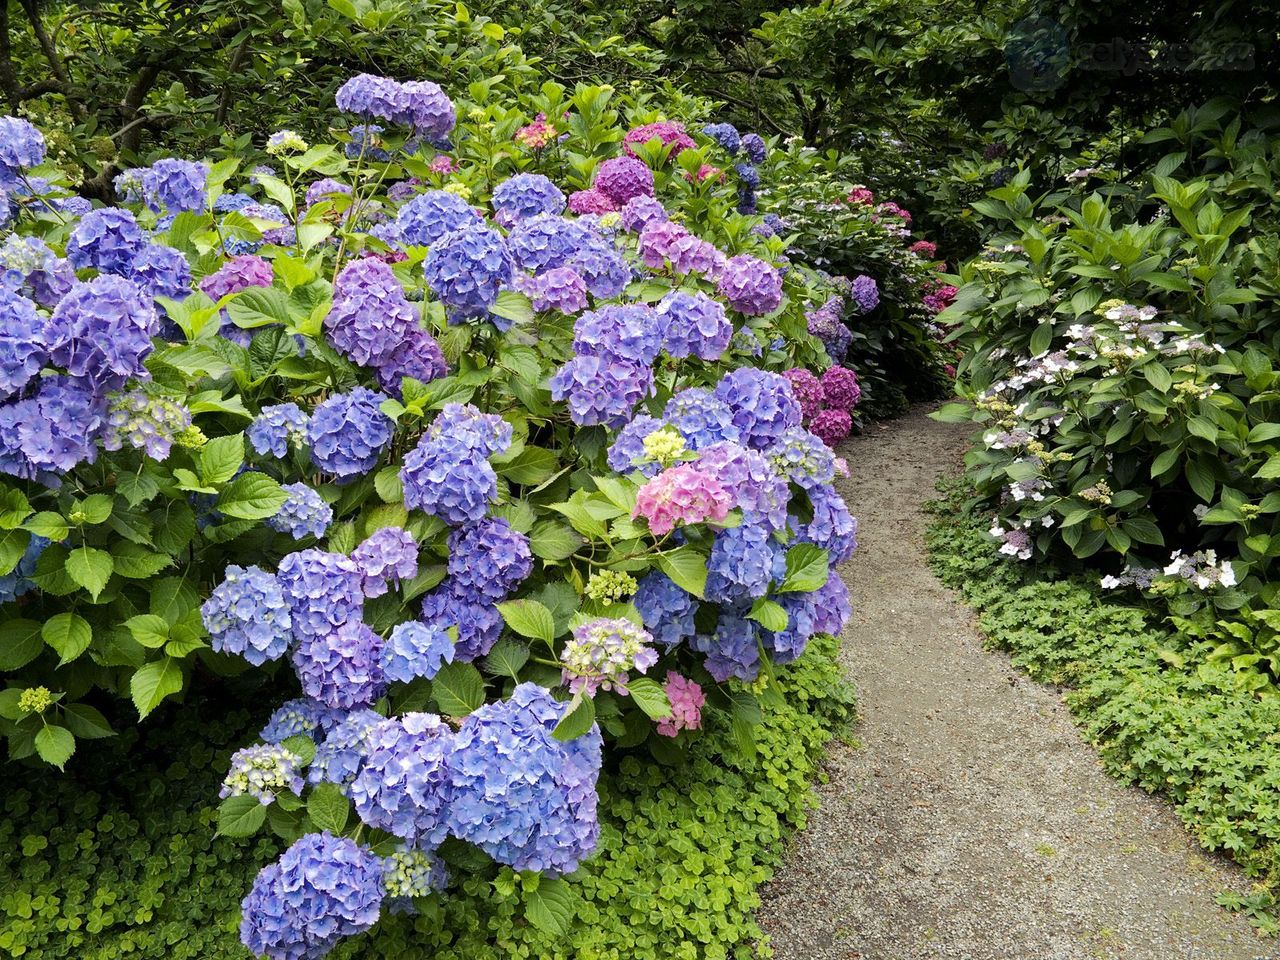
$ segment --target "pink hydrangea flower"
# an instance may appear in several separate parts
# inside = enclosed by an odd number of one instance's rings
[[[802,413],[802,422],[807,425],[825,405],[825,395],[822,383],[811,371],[801,368],[793,368],[782,373],[791,382],[793,395],[800,404]]]
[[[717,182],[722,182],[724,179],[724,173],[720,168],[704,163],[700,167],[696,173],[696,175],[686,171],[683,175],[687,182],[696,182],[700,183],[712,178]]]
[[[846,199],[849,204],[860,204],[869,206],[874,203],[874,196],[871,190],[861,185],[856,185],[851,190]]]
[[[855,371],[836,365],[826,369],[821,378],[821,384],[827,404],[834,409],[850,411],[856,406],[860,399],[861,391]]]
[[[600,215],[615,211],[616,207],[613,202],[608,196],[599,190],[593,188],[574,192],[568,197],[568,206],[571,212],[581,215],[595,214]]]
[[[594,188],[605,194],[618,209],[636,196],[652,196],[654,192],[654,180],[652,172],[646,164],[635,158],[623,156],[609,159],[602,164],[595,177]]]
[[[925,240],[921,240],[916,242],[909,247],[909,251],[927,260],[932,260],[936,257],[937,247],[936,243]]]
[[[677,673],[668,672],[664,688],[671,706],[671,716],[658,721],[657,731],[661,736],[674,737],[683,729],[695,730],[701,727],[701,710],[705,703],[705,695],[698,683]]]
[[[876,208],[878,213],[882,215],[896,217],[902,220],[905,224],[910,225],[912,221],[912,215],[906,210],[893,202],[886,202],[881,204]]]
[[[696,148],[696,143],[685,131],[682,124],[674,121],[660,121],[632,129],[624,136],[623,149],[627,155],[634,157],[633,145],[643,144],[654,138],[659,139],[663,145],[672,147],[668,157],[675,157],[685,150]]]
[[[718,479],[689,463],[668,468],[641,486],[632,514],[633,518],[644,517],[655,535],[661,536],[671,532],[678,525],[724,520],[732,506],[732,498]]]
[[[852,419],[848,411],[835,409],[825,409],[816,416],[809,426],[810,431],[817,436],[828,446],[833,448],[849,435],[852,425]]]
[[[957,292],[957,287],[949,285],[940,285],[924,296],[922,302],[925,307],[933,313],[939,313],[953,303]]]
[[[546,122],[546,113],[539,113],[534,122],[519,129],[515,134],[513,139],[522,146],[535,151],[545,148],[556,136],[555,128]]]
[[[699,273],[712,280],[719,278],[727,261],[723,253],[711,243],[693,235],[683,226],[667,221],[650,223],[642,230],[638,245],[638,251],[645,265],[653,269],[661,269],[669,262],[673,271],[678,274]]]
[[[429,168],[432,172],[443,175],[446,175],[457,170],[457,167],[449,156],[441,154],[432,159]]]

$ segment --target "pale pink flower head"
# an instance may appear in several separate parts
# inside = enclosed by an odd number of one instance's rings
[[[719,480],[691,464],[681,464],[669,468],[646,482],[639,492],[632,514],[633,518],[644,517],[648,522],[651,532],[659,536],[668,535],[676,526],[724,520],[733,504],[731,496]]]
[[[433,158],[429,165],[429,169],[434,173],[444,175],[454,172],[458,169],[451,158],[443,153]]]
[[[568,206],[571,212],[581,215],[600,215],[612,212],[617,209],[612,200],[600,190],[593,188],[574,192],[568,198]]]
[[[664,688],[671,706],[671,715],[658,722],[657,731],[661,736],[674,737],[683,729],[695,730],[701,727],[701,710],[705,703],[705,695],[698,683],[677,673],[668,672]]]

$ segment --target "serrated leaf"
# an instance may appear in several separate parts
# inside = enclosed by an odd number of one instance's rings
[[[530,599],[520,599],[497,604],[497,608],[510,629],[521,636],[541,640],[549,644],[555,639],[555,625],[553,616],[548,608],[538,601]]]
[[[224,489],[217,502],[217,510],[229,517],[246,520],[260,520],[275,516],[288,497],[277,481],[260,472],[248,472],[235,479]]]
[[[555,472],[559,465],[556,455],[553,451],[541,447],[526,445],[521,452],[509,461],[495,465],[496,472],[513,483],[523,486],[536,486],[544,482]]]
[[[13,618],[0,622],[0,671],[11,671],[19,669],[35,659],[46,646],[42,634],[42,626],[38,621],[22,618]]]
[[[222,801],[218,808],[218,818],[217,835],[238,838],[251,836],[261,828],[266,820],[267,808],[254,797],[242,795],[229,797]]]
[[[75,738],[71,731],[62,726],[44,725],[35,735],[34,743],[36,752],[45,762],[62,769],[75,751]]]
[[[314,787],[307,801],[307,813],[316,829],[329,832],[337,836],[345,829],[350,813],[350,803],[340,787],[332,783],[321,783]]]
[[[787,612],[781,605],[771,600],[762,598],[755,601],[747,617],[759,623],[765,629],[775,633],[786,629],[789,619]]]
[[[530,548],[534,555],[544,560],[554,562],[566,559],[574,554],[586,541],[574,531],[565,525],[553,520],[543,520],[535,525],[529,536]]]
[[[60,655],[59,666],[75,660],[88,648],[92,640],[92,630],[88,622],[76,614],[65,612],[50,617],[45,623],[42,629],[43,640]]]
[[[141,719],[145,719],[165,698],[181,691],[183,684],[181,669],[173,658],[167,656],[146,664],[135,672],[131,681],[131,695]]]
[[[114,568],[114,563],[111,555],[99,549],[82,545],[71,550],[67,557],[65,564],[66,571],[73,581],[88,591],[95,601],[109,581]]]
[[[529,650],[526,645],[508,638],[503,638],[497,642],[483,661],[484,668],[489,674],[509,676],[514,680],[518,679],[518,673],[529,660]]]
[[[403,486],[399,474],[399,467],[386,467],[375,473],[374,482],[375,490],[380,498],[386,503],[391,504],[403,502]]]
[[[113,552],[114,572],[127,579],[145,580],[153,576],[173,563],[173,558],[167,555],[148,550],[134,543],[118,544]]]
[[[671,716],[671,705],[666,693],[662,686],[652,679],[647,677],[637,677],[627,682],[627,688],[631,697],[644,713],[652,719],[663,719]]]
[[[232,300],[227,302],[224,308],[233,322],[242,329],[252,329],[275,323],[286,325],[290,324],[289,300],[284,291],[273,287],[250,287],[238,293]]]
[[[102,714],[92,706],[82,703],[68,704],[64,709],[64,719],[68,727],[75,736],[85,739],[99,739],[114,736],[116,733]]]
[[[532,926],[554,936],[561,937],[568,933],[574,915],[577,898],[569,883],[561,878],[550,879],[543,876],[536,890],[525,893],[526,917]]]
[[[829,560],[827,551],[812,544],[800,543],[788,550],[786,560],[786,571],[783,582],[779,588],[779,592],[811,592],[820,588],[826,583],[829,573]]]
[[[455,662],[443,665],[432,682],[432,693],[442,713],[452,717],[465,717],[484,704],[484,682],[478,670],[470,663]]]
[[[596,711],[593,699],[578,692],[569,703],[568,709],[553,731],[553,736],[558,740],[567,742],[587,733],[595,723]]]
[[[685,545],[658,556],[658,566],[670,579],[687,592],[699,598],[704,598],[707,575],[706,557],[691,546]]]
[[[243,464],[245,454],[243,433],[212,438],[201,448],[199,456],[200,477],[206,485],[220,485],[231,480]]]
[[[25,530],[54,542],[60,542],[66,539],[69,529],[67,522],[60,514],[49,511],[41,511],[28,518],[22,526]]]
[[[0,576],[11,573],[16,567],[24,555],[30,540],[30,534],[24,530],[12,529],[0,533]]]
[[[124,622],[124,626],[138,643],[147,648],[157,649],[163,646],[168,642],[170,633],[170,624],[165,618],[156,614],[142,614],[130,618]]]

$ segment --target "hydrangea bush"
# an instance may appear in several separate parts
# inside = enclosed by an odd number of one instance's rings
[[[854,521],[832,485],[845,466],[814,431],[787,369],[825,369],[831,360],[807,317],[830,283],[789,260],[737,182],[699,173],[723,141],[664,119],[620,131],[610,88],[543,86],[541,110],[580,131],[558,156],[526,147],[507,118],[508,142],[494,143],[496,107],[454,103],[435,84],[359,75],[337,94],[340,143],[312,146],[284,130],[265,145],[271,164],[160,162],[121,178],[122,204],[75,215],[19,201],[0,286],[0,473],[4,473],[0,563],[8,577],[0,666],[14,676],[0,703],[12,754],[64,765],[80,740],[112,733],[90,691],[127,689],[141,717],[181,692],[194,670],[293,672],[298,693],[233,760],[219,807],[219,830],[235,837],[271,829],[291,846],[245,893],[242,939],[255,954],[316,958],[389,912],[448,895],[448,879],[495,866],[517,879],[531,924],[562,927],[569,874],[594,851],[599,833],[596,786],[606,747],[678,759],[716,713],[744,738],[778,692],[773,667],[797,658],[815,633],[837,633],[849,611],[842,581],[828,570],[852,551]],[[6,156],[5,177],[21,181],[39,167],[38,132],[15,119],[30,146]],[[858,382],[834,366],[819,380],[828,408],[852,409]],[[764,162],[766,142],[750,134],[739,145],[750,165]]]

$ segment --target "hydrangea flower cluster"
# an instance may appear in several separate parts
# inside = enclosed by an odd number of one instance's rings
[[[442,144],[456,124],[456,113],[452,102],[439,86],[429,81],[415,81],[401,82],[368,74],[359,74],[346,81],[337,92],[336,104],[341,111],[367,118],[376,118],[411,128],[416,135],[433,143]]]
[[[279,793],[287,791],[300,796],[304,785],[303,779],[298,773],[300,759],[296,753],[276,744],[262,744],[244,748],[233,754],[229,772],[224,780],[219,796],[224,799],[235,796],[252,796],[265,806],[271,804]]]
[[[359,818],[367,825],[384,830],[414,844],[434,848],[447,837],[450,794],[449,761],[453,745],[453,733],[447,724],[434,714],[410,713],[401,717],[382,721],[368,732],[366,755],[361,770],[349,786],[349,794]]]
[[[289,554],[278,565],[276,577],[288,608],[294,633],[299,639],[325,636],[349,621],[359,619],[363,608],[363,580],[359,569],[353,560],[343,555],[312,548]]]
[[[409,621],[397,625],[392,631],[383,649],[382,664],[384,677],[389,681],[408,682],[419,677],[432,679],[444,663],[454,662],[455,646],[453,641],[444,630],[436,626],[416,621]]]
[[[292,736],[304,736],[319,741],[344,718],[345,714],[316,701],[305,698],[298,698],[286,702],[274,711],[259,735],[260,739],[267,743],[280,743]]]
[[[462,198],[445,190],[429,190],[417,196],[399,208],[394,222],[396,239],[407,245],[418,246],[430,246],[448,234],[469,225],[477,225],[482,223],[481,215]]]
[[[174,442],[181,442],[182,435],[191,428],[191,414],[185,405],[167,397],[148,394],[140,389],[116,395],[111,401],[106,415],[106,428],[102,440],[104,449],[108,451],[120,450],[126,443],[136,449],[142,450],[152,459],[163,462],[168,456]]]
[[[307,780],[314,784],[325,782],[348,788],[360,771],[368,752],[371,732],[387,718],[367,708],[358,708],[349,712],[332,710],[342,718],[332,725],[317,748],[315,756],[307,772]],[[321,704],[326,711],[333,709]]]
[[[564,211],[566,203],[565,196],[551,180],[541,174],[517,174],[502,182],[493,192],[492,203],[497,215],[495,219],[504,226],[541,214],[558,215]]]
[[[771,445],[788,429],[801,423],[801,407],[792,394],[789,380],[783,376],[752,367],[741,367],[726,374],[716,386],[714,395],[731,409],[734,423],[738,430],[740,442],[755,449],[762,449]]]
[[[527,537],[523,533],[513,530],[504,518],[485,518],[456,529],[449,536],[448,574],[453,584],[470,596],[496,601],[505,600],[532,571],[533,561]]]
[[[36,127],[24,119],[7,115],[0,117],[0,189],[11,190],[20,186],[26,170],[42,163],[46,154],[45,138]]]
[[[669,265],[671,270],[678,275],[700,274],[712,279],[718,278],[727,262],[723,254],[711,243],[693,235],[684,226],[665,221],[652,221],[641,230],[638,243],[638,252],[644,264],[651,269],[660,270]]]
[[[516,283],[518,289],[530,297],[534,311],[542,312],[554,309],[567,315],[577,314],[588,307],[588,290],[586,282],[576,271],[568,267],[557,267],[533,277],[518,277]]]
[[[668,221],[669,216],[663,204],[652,195],[642,194],[629,199],[621,208],[621,223],[624,229],[632,233],[639,233],[650,224]]]
[[[386,396],[359,386],[348,393],[331,396],[320,404],[309,421],[307,436],[313,462],[321,469],[343,481],[368,472],[392,441],[392,421],[379,409]]]
[[[694,681],[677,673],[669,672],[664,685],[664,689],[671,707],[671,715],[657,722],[657,731],[661,736],[676,737],[681,730],[700,730],[702,720],[701,711],[705,704],[706,698],[701,686]]]
[[[559,369],[550,382],[553,400],[567,401],[572,420],[579,425],[603,424],[616,427],[627,420],[635,406],[652,391],[653,376],[651,368],[634,361],[608,356],[583,355],[572,358]]]
[[[158,213],[198,212],[204,210],[206,203],[206,185],[209,169],[206,164],[165,157],[139,173],[143,198],[148,207]]]
[[[265,521],[275,531],[288,534],[296,541],[309,535],[319,538],[324,535],[333,519],[333,509],[316,490],[304,483],[284,484],[282,488],[287,495],[287,499],[276,514]]]
[[[442,890],[448,885],[449,875],[443,862],[424,850],[404,845],[383,860],[383,878],[386,897],[384,903],[392,913],[415,913],[411,901]]]
[[[583,692],[592,696],[599,690],[611,690],[623,695],[627,693],[627,682],[631,669],[643,673],[657,661],[657,652],[652,648],[653,638],[647,631],[626,619],[597,618],[575,627],[572,638],[566,645],[561,655],[565,682],[574,693]]]
[[[665,331],[664,346],[668,354],[678,358],[695,356],[707,361],[717,361],[728,347],[733,334],[733,327],[720,303],[700,292],[672,291],[656,307],[658,326]]]
[[[505,239],[499,232],[481,224],[464,226],[447,234],[432,246],[423,265],[425,278],[432,291],[448,308],[451,323],[486,318],[501,289],[509,284],[513,277],[515,265]],[[506,329],[510,322],[492,314],[493,323],[501,329]]]
[[[306,449],[309,420],[295,402],[264,406],[245,433],[253,449],[260,455],[270,455],[281,460],[287,456],[290,448],[298,450]]]
[[[777,269],[760,259],[747,254],[741,254],[726,261],[719,278],[717,289],[732,309],[747,315],[765,315],[777,309],[782,299],[782,278]]]
[[[615,209],[621,209],[629,201],[638,197],[652,197],[654,189],[654,180],[652,172],[646,164],[639,160],[628,156],[620,156],[604,161],[597,172],[594,185],[595,189],[607,196]]]
[[[644,144],[656,138],[668,151],[668,159],[675,157],[687,149],[696,149],[696,142],[686,133],[682,124],[674,121],[660,121],[633,128],[624,135],[623,148],[627,156],[635,157],[634,146]]]
[[[633,518],[645,517],[654,536],[665,536],[677,526],[723,521],[733,505],[728,493],[716,477],[692,464],[684,464],[668,468],[644,484],[639,491],[632,514]]]
[[[383,639],[359,619],[348,619],[327,633],[302,635],[292,655],[292,661],[304,693],[308,696],[337,709],[345,709],[372,704],[385,692],[386,683],[382,670]]]
[[[464,413],[452,412],[448,406],[415,449],[406,456],[400,474],[404,490],[404,505],[438,516],[453,527],[481,520],[497,495],[497,476],[486,457],[507,450],[511,441],[510,425],[506,425],[505,433],[491,434],[493,429],[476,409],[451,405],[459,411],[473,411],[476,416],[473,420]]]
[[[370,599],[386,594],[390,583],[412,579],[418,572],[419,546],[412,534],[400,527],[384,527],[375,531],[351,553],[351,558],[361,574],[363,594]]]
[[[663,420],[678,431],[685,439],[690,449],[702,450],[723,442],[736,442],[740,437],[740,430],[735,423],[732,409],[709,390],[695,387],[686,389],[674,395],[668,402],[663,412]]]
[[[134,283],[117,276],[103,275],[86,282],[76,284],[55,309],[45,332],[51,362],[100,391],[119,389],[128,379],[147,376],[143,362],[153,349],[152,337],[158,331],[158,317],[150,301]]]
[[[244,567],[229,565],[222,580],[201,607],[202,619],[215,651],[239,655],[256,666],[284,656],[294,639],[291,609],[278,578],[256,566]]]

